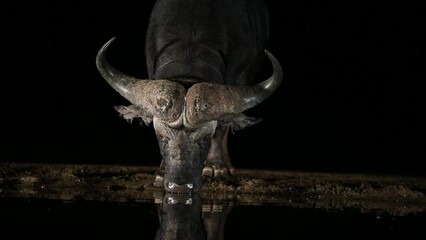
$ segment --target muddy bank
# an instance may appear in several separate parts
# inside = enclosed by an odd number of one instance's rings
[[[406,177],[402,176],[334,173],[313,172],[277,171],[268,171],[256,169],[237,169],[235,177],[219,180],[206,179],[200,195],[203,201],[210,203],[238,205],[278,204],[294,208],[305,208],[338,209],[354,208],[366,212],[377,211],[399,216],[426,212],[426,179],[419,177]],[[163,189],[153,186],[156,167],[136,166],[40,164],[10,163],[1,163],[0,168],[0,196],[4,198],[36,198],[57,199],[67,201],[76,201],[80,200],[95,201],[135,202],[142,201],[158,201],[164,194]]]

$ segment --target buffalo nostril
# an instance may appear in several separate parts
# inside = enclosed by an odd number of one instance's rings
[[[181,193],[185,193],[192,192],[194,188],[194,184],[193,183],[183,184],[181,185],[174,182],[168,182],[166,185],[166,190],[170,192]]]
[[[193,204],[193,200],[191,195],[183,195],[174,193],[170,193],[173,195],[166,196],[166,203],[169,205],[180,204],[191,205]]]
[[[174,189],[178,187],[179,186],[175,183],[169,182],[168,185],[169,190],[170,189]]]

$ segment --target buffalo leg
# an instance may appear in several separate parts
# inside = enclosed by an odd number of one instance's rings
[[[211,144],[207,158],[204,165],[203,174],[205,176],[216,177],[220,177],[225,175],[234,173],[234,168],[231,163],[227,146],[227,142],[229,127],[218,126],[214,135],[213,136]]]
[[[163,160],[161,160],[160,166],[158,170],[156,171],[156,175],[154,183],[155,188],[156,187],[162,187],[163,185],[164,167]]]

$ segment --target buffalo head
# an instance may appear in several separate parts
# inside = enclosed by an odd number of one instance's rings
[[[246,86],[231,86],[205,82],[193,84],[187,89],[179,83],[174,81],[157,79],[153,80],[139,79],[129,76],[117,70],[109,65],[105,58],[108,48],[115,38],[109,41],[99,50],[96,60],[97,67],[102,76],[112,87],[133,105],[116,108],[126,120],[138,118],[147,125],[152,122],[156,133],[162,157],[162,168],[164,175],[163,184],[167,192],[198,192],[202,186],[202,172],[205,160],[209,152],[213,135],[219,126],[227,126],[241,129],[246,125],[250,125],[250,118],[245,117],[242,112],[256,106],[273,93],[281,83],[282,71],[279,63],[273,55],[265,50],[272,64],[274,72],[270,78],[254,85]]]

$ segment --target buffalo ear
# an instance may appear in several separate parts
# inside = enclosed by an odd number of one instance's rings
[[[241,113],[237,113],[239,114],[231,114],[223,116],[219,121],[219,124],[230,127],[230,128],[233,134],[234,132],[235,131],[239,131],[245,128],[253,125],[259,123],[262,119],[259,118],[249,117]]]
[[[130,123],[132,123],[133,119],[135,119],[139,120],[141,125],[144,125],[149,126],[153,119],[153,116],[147,111],[140,107],[138,107],[134,105],[130,105],[128,106],[114,106],[114,109],[120,113],[120,116]]]

